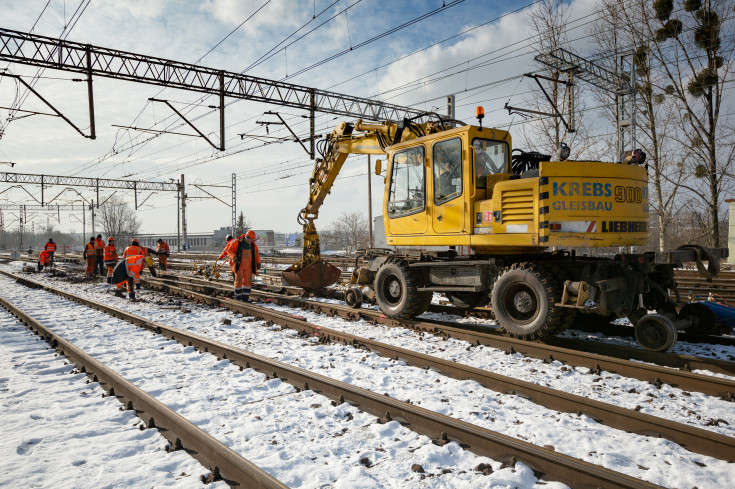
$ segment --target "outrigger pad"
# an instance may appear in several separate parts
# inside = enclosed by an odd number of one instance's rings
[[[291,285],[310,290],[315,290],[323,288],[338,282],[341,274],[341,269],[321,260],[319,260],[298,271],[297,265],[293,265],[283,272],[283,278]]]

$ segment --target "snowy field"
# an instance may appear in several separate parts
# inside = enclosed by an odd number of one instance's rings
[[[289,385],[216,359],[44,291],[28,289],[2,275],[0,294],[33,314],[37,318],[288,485],[299,488],[487,488],[566,487],[556,482],[538,481],[531,470],[519,463],[515,468],[470,453],[454,442],[442,447],[394,422],[379,425],[375,418],[347,405],[333,407],[328,399],[309,391],[298,393]],[[488,390],[475,382],[455,380],[343,345],[322,345],[231,312],[187,303],[182,307],[157,293],[142,291],[143,302],[133,303],[114,297],[102,283],[71,284],[35,274],[35,279],[154,320],[390,396],[517,438],[666,487],[705,489],[731,487],[735,476],[735,465],[692,453],[666,440],[633,435],[601,425],[590,418],[549,410],[521,398]],[[14,487],[21,479],[26,487],[196,487],[206,469],[184,454],[164,452],[165,440],[154,430],[138,431],[140,420],[128,412],[120,412],[118,402],[101,396],[101,390],[63,361],[4,312],[0,316],[0,355],[4,372],[0,378],[0,399],[5,423],[0,424],[0,487]],[[733,403],[667,386],[658,389],[647,383],[604,372],[600,376],[556,362],[549,364],[485,347],[400,329],[369,325],[268,304],[272,308],[305,316],[310,322],[617,405],[733,437]],[[681,353],[726,358],[734,354],[728,347],[680,345]],[[482,463],[490,464],[493,472],[486,476],[474,469]],[[3,266],[4,270],[17,271],[19,264]],[[424,474],[410,470],[415,463],[422,467]],[[624,344],[629,339],[615,338],[610,341]]]

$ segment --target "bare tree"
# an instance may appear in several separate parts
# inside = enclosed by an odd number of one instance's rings
[[[368,221],[364,213],[358,211],[354,212],[343,212],[336,221],[332,222],[328,229],[325,237],[333,241],[339,246],[349,251],[354,251],[360,248],[367,247],[368,237],[369,233],[368,228]]]
[[[557,159],[562,142],[567,143],[572,151],[572,155],[577,158],[584,154],[591,148],[593,141],[589,136],[587,128],[582,122],[583,116],[582,91],[577,83],[573,90],[566,85],[566,75],[550,67],[542,71],[542,75],[555,81],[539,80],[549,97],[560,113],[564,114],[566,108],[570,107],[569,100],[571,96],[578,120],[572,133],[559,117],[540,117],[523,126],[521,132],[522,144],[528,148],[552,154],[552,158]],[[540,54],[545,54],[559,48],[571,49],[565,30],[569,15],[569,4],[561,0],[542,0],[532,8],[528,18],[529,27],[536,41],[532,49]],[[552,112],[552,108],[546,97],[540,89],[536,88],[530,97],[524,98],[524,104],[534,110],[541,112]],[[572,115],[567,112],[565,116],[568,125],[571,121]]]
[[[731,169],[733,162],[733,133],[720,123],[720,109],[722,105],[724,86],[735,66],[735,40],[732,16],[735,0],[683,0],[683,10],[677,9],[676,14],[679,18],[674,17],[674,0],[654,0],[651,5],[653,13],[644,17],[642,24],[647,35],[656,39],[651,53],[659,63],[669,81],[664,90],[678,101],[683,132],[682,143],[691,149],[692,157],[682,164],[693,178],[686,186],[694,196],[699,196],[708,213],[709,243],[719,247],[721,239],[719,208],[724,193],[732,188]]]
[[[115,197],[110,199],[104,204],[100,206],[98,213],[99,222],[106,236],[114,236],[118,243],[125,243],[132,237],[139,233],[141,225],[134,212],[122,198]]]
[[[675,102],[660,88],[666,75],[653,63],[649,54],[653,43],[640,28],[640,18],[651,13],[643,6],[620,0],[603,0],[600,14],[591,28],[593,37],[602,54],[596,62],[618,73],[618,53],[633,49],[637,81],[638,143],[646,150],[648,157],[647,161],[652,172],[651,179],[653,190],[649,200],[652,212],[655,217],[655,236],[658,240],[658,250],[666,250],[669,225],[676,214],[677,195],[685,174],[679,162],[683,160],[682,147],[677,140],[677,125],[678,115]],[[603,108],[602,112],[612,125],[616,125],[618,108],[614,93],[596,88],[593,92]],[[611,144],[617,145],[617,141],[611,140]]]
[[[243,235],[247,230],[251,229],[251,222],[245,217],[242,211],[238,217],[235,228],[235,236]]]

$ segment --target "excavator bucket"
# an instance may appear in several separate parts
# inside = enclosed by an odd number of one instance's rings
[[[311,290],[321,289],[338,282],[341,273],[340,269],[322,260],[318,260],[299,270],[298,265],[293,265],[284,271],[282,276],[289,284],[306,289]]]

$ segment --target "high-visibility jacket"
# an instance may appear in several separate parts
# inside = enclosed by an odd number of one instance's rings
[[[248,252],[252,254],[252,258],[251,262],[252,266],[252,273],[257,274],[257,269],[259,268],[260,260],[258,248],[255,242],[249,245],[244,241],[241,242],[239,239],[233,239],[227,245],[224,252],[230,259],[230,265],[233,266],[235,262],[238,252],[238,247],[241,253]],[[240,247],[240,242],[243,245]]]
[[[118,261],[118,257],[117,252],[115,246],[111,244],[112,245],[107,245],[104,249],[104,259],[105,263],[111,265]]]
[[[105,243],[101,238],[97,238],[95,241],[95,246],[98,254],[101,255],[103,254],[103,251],[105,247]]]
[[[128,276],[135,277],[139,276],[145,265],[145,257],[141,255],[136,255],[125,258],[125,265]]]
[[[44,250],[50,252],[55,252],[57,248],[56,244],[52,242],[47,242],[45,245]]]
[[[96,255],[96,246],[93,242],[88,242],[85,246],[83,254],[83,256],[85,259]]]
[[[160,253],[158,254],[165,255],[167,258],[170,254],[170,248],[168,244],[164,242],[162,242],[157,244],[157,251]]]
[[[50,260],[50,256],[48,251],[44,250],[39,254],[39,261],[41,265],[45,265],[49,264]]]
[[[123,253],[123,257],[135,256],[140,255],[144,256],[148,253],[146,253],[147,248],[142,247],[135,245],[130,245],[125,249]]]
[[[235,239],[230,239],[225,245],[225,246],[218,258],[219,259],[225,258],[227,255],[227,249],[229,245],[232,241],[235,241]]]

